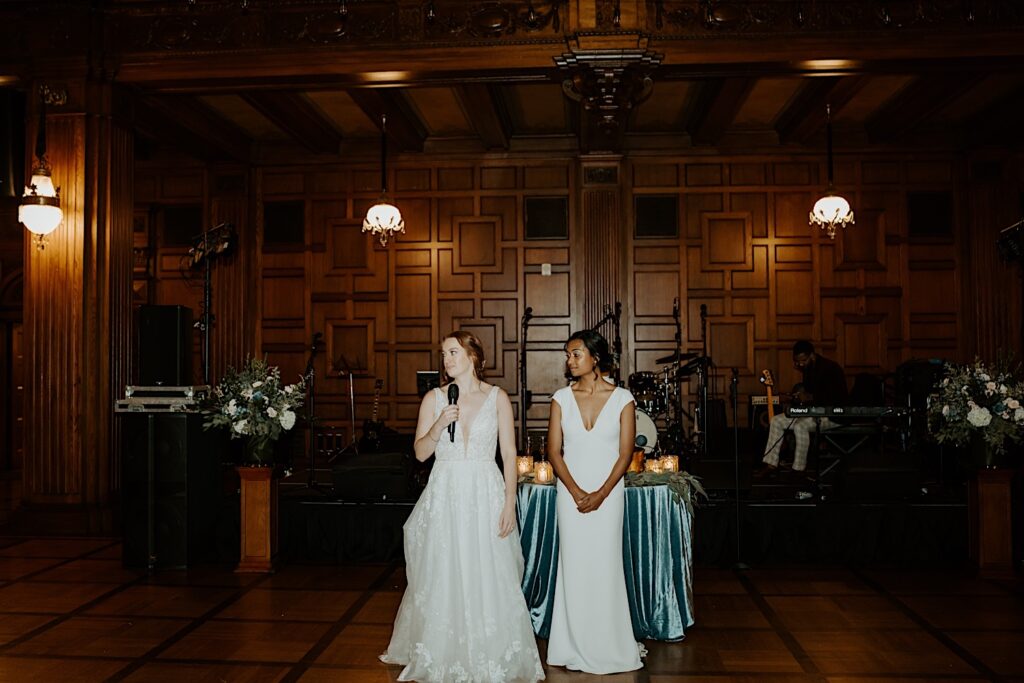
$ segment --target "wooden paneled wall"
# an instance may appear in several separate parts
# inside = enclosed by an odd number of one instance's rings
[[[672,303],[680,297],[685,352],[701,349],[700,305],[707,305],[707,344],[717,367],[714,388],[723,397],[730,368],[739,369],[742,407],[748,395],[762,393],[756,376],[770,367],[783,388],[796,382],[789,355],[793,340],[807,338],[846,367],[848,374],[891,372],[904,360],[929,356],[961,361],[978,347],[969,325],[965,254],[992,248],[990,239],[974,240],[965,160],[951,155],[844,155],[837,160],[837,186],[855,207],[857,223],[833,241],[808,226],[807,214],[821,191],[824,169],[820,155],[634,156],[623,159],[529,158],[421,159],[394,164],[390,186],[406,220],[407,233],[385,248],[361,233],[361,219],[379,191],[374,167],[265,167],[249,179],[250,214],[243,230],[258,231],[263,202],[298,201],[305,207],[303,233],[290,245],[264,245],[241,270],[258,278],[258,324],[253,343],[293,379],[306,367],[311,334],[323,331],[326,344],[316,363],[319,418],[347,429],[349,410],[347,370],[354,372],[356,427],[370,414],[375,377],[385,380],[380,413],[389,426],[410,432],[417,414],[416,370],[439,369],[438,344],[441,334],[458,327],[475,331],[484,342],[490,379],[509,392],[518,411],[520,392],[517,369],[521,317],[527,305],[534,309],[528,344],[529,387],[536,395],[529,428],[542,428],[547,414],[546,395],[564,383],[561,344],[572,330],[593,324],[614,300],[623,302],[623,378],[636,371],[657,370],[655,359],[673,351]],[[563,240],[525,240],[523,202],[526,196],[565,196],[569,200],[570,236]],[[911,192],[946,192],[953,198],[952,231],[945,235],[909,234],[907,200]],[[635,196],[668,195],[678,199],[678,237],[640,238],[633,235]],[[166,201],[175,176],[153,170],[145,185],[166,187],[147,201]],[[196,304],[194,290],[183,302],[176,298],[183,290],[160,281],[158,301]],[[198,170],[191,194],[173,201],[207,201],[203,172]],[[171,284],[174,259],[161,251],[159,277]],[[588,184],[588,167],[607,167]],[[1014,271],[988,260],[984,268]],[[1020,311],[1008,312],[1019,330]]]
[[[632,239],[628,302],[632,313],[629,346],[633,368],[655,370],[654,359],[671,349],[673,331],[668,318],[675,295],[683,302],[685,351],[701,350],[700,305],[707,305],[707,350],[718,368],[713,388],[723,396],[731,367],[740,370],[740,394],[762,393],[757,381],[761,370],[771,368],[784,391],[799,378],[790,361],[792,342],[801,339],[813,340],[821,353],[843,364],[850,381],[857,372],[879,373],[894,370],[902,361],[917,357],[959,358],[963,355],[958,234],[966,227],[958,211],[949,236],[910,237],[906,225],[908,191],[951,192],[956,208],[963,202],[956,185],[957,166],[951,158],[900,160],[870,157],[842,159],[837,168],[837,186],[855,208],[856,224],[832,239],[808,225],[808,211],[820,194],[824,170],[815,156],[774,157],[757,158],[633,159],[629,178],[631,194],[677,195],[680,209],[680,239]]]
[[[71,84],[66,109],[47,116],[47,148],[56,184],[60,187],[64,222],[48,237],[45,250],[37,250],[26,234],[24,297],[25,416],[23,488],[25,500],[33,504],[83,504],[90,512],[99,512],[117,486],[116,437],[114,433],[113,399],[122,392],[129,362],[131,238],[133,136],[113,118],[110,84],[80,80]],[[86,530],[110,532],[109,519],[90,516],[74,520]]]

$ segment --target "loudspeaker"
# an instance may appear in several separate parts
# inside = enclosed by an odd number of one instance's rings
[[[138,384],[142,386],[187,386],[192,384],[192,310],[183,306],[164,306],[144,305],[139,308],[139,369]]]
[[[203,415],[195,413],[140,413],[121,415],[125,448],[122,466],[122,488],[123,564],[134,567],[179,568],[214,559],[216,520],[220,507],[220,449],[216,447],[217,437],[202,428]]]
[[[333,467],[333,477],[336,495],[344,501],[357,502],[409,501],[411,492],[411,457],[404,452],[342,455]]]

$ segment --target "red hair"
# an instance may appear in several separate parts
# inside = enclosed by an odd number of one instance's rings
[[[471,358],[475,374],[478,379],[483,378],[485,359],[482,344],[478,337],[472,333],[464,330],[457,330],[449,333],[442,338],[442,343],[448,339],[455,339]]]

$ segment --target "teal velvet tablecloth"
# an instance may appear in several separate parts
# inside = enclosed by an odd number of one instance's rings
[[[623,560],[634,635],[639,640],[647,639],[673,641],[683,639],[686,628],[693,625],[691,532],[692,522],[690,508],[681,501],[674,499],[668,485],[652,486],[627,486],[625,492],[625,513],[623,533]],[[557,568],[558,538],[555,507],[556,486],[523,483],[518,488],[517,513],[525,565],[522,587],[537,636],[547,638],[549,634]]]

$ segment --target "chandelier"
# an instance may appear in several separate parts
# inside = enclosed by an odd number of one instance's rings
[[[30,182],[26,187],[19,205],[18,214],[19,221],[33,234],[33,242],[39,250],[45,249],[45,236],[55,230],[61,223],[63,215],[60,205],[59,190],[53,183],[50,166],[46,156],[46,133],[45,98],[41,96],[39,121],[37,132],[34,163]]]
[[[817,201],[809,215],[809,225],[816,225],[826,233],[830,239],[834,239],[837,228],[844,228],[855,223],[854,214],[848,201],[843,197],[834,193],[833,188],[833,155],[831,117],[830,105],[826,105],[827,166],[827,187],[826,194]]]
[[[386,143],[386,115],[381,115],[381,194],[377,203],[370,207],[363,222],[362,232],[367,232],[378,238],[382,246],[386,247],[389,238],[405,231],[405,224],[399,209],[388,201],[387,194]]]

